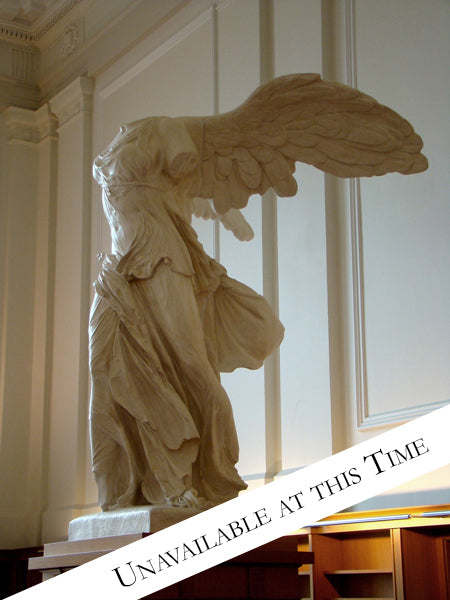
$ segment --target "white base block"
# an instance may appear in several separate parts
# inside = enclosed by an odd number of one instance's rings
[[[69,523],[69,529],[68,540],[72,541],[129,534],[144,533],[154,533],[197,514],[202,511],[198,509],[188,508],[179,508],[153,505],[147,506],[132,507],[88,515],[76,518]]]

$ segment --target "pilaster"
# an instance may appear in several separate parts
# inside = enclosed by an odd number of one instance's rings
[[[43,456],[45,443],[43,435],[46,398],[45,390],[48,383],[48,371],[45,367],[48,336],[48,319],[47,308],[49,284],[48,271],[51,222],[49,215],[51,200],[50,188],[42,183],[50,181],[52,160],[44,160],[45,148],[56,143],[54,121],[47,105],[36,111],[9,106],[3,113],[1,149],[4,154],[0,176],[3,195],[0,240],[0,340],[0,469],[2,484],[0,496],[0,537],[4,546],[15,547],[38,544],[40,540],[42,502],[41,493],[44,470]]]
[[[92,99],[94,88],[94,80],[86,76],[81,76],[76,79],[61,91],[51,100],[50,104],[53,112],[58,118],[59,128],[70,122],[73,118],[79,115],[85,118],[92,113]]]
[[[50,101],[52,112],[58,118],[58,160],[56,202],[55,264],[52,361],[52,377],[49,414],[49,456],[46,498],[47,509],[44,515],[43,530],[44,542],[67,538],[68,521],[80,514],[80,509],[85,506],[85,486],[88,442],[87,423],[89,386],[88,367],[88,328],[90,285],[90,236],[92,137],[92,98],[94,83],[92,79],[83,76],[75,80]]]

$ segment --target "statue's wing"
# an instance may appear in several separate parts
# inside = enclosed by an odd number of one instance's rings
[[[252,194],[262,194],[271,186],[279,196],[293,196],[298,188],[293,176],[296,161],[311,164],[324,171],[340,177],[348,177],[382,175],[388,172],[399,172],[405,174],[421,172],[427,168],[427,160],[421,153],[422,141],[408,122],[396,113],[360,91],[335,82],[324,81],[315,73],[279,77],[261,86],[238,108],[228,113],[202,119],[203,130],[198,169],[197,196],[212,199],[217,212],[223,214],[232,208],[243,208]]]

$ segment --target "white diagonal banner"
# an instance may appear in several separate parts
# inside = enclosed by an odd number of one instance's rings
[[[11,597],[18,600],[70,600],[107,598],[121,600],[136,600],[296,530],[450,463],[450,405],[373,438],[230,501],[108,554]]]

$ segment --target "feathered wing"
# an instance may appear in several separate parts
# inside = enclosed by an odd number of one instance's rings
[[[232,208],[223,214],[219,214],[212,208],[210,200],[202,197],[198,197],[192,199],[192,214],[199,218],[206,220],[214,220],[219,219],[225,228],[231,231],[236,238],[241,241],[250,241],[254,236],[254,231],[240,210]]]
[[[355,89],[335,82],[324,81],[315,73],[279,77],[261,86],[237,109],[221,115],[192,120],[191,125],[195,126],[201,162],[197,168],[197,196],[212,199],[217,212],[223,214],[231,209],[245,207],[251,194],[262,194],[272,187],[279,196],[292,196],[298,191],[294,175],[296,161],[311,164],[325,172],[341,177],[371,176],[394,172],[406,174],[421,172],[427,168],[427,160],[421,153],[422,141],[408,122],[395,112]],[[186,118],[185,124],[192,130]]]

